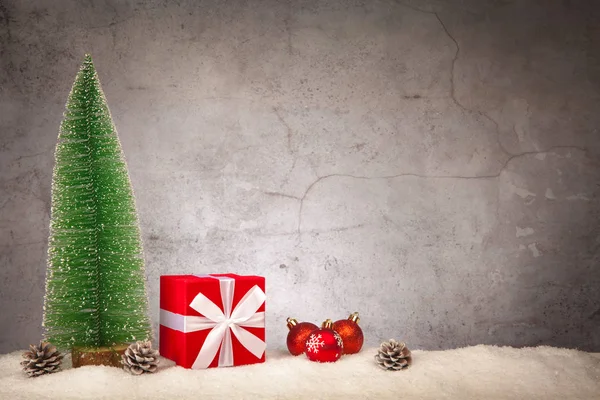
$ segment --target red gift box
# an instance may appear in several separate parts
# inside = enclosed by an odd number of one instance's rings
[[[265,278],[257,276],[242,276],[234,274],[212,274],[210,275],[169,275],[160,277],[160,354],[186,368],[198,369],[222,366],[235,366],[265,362]]]

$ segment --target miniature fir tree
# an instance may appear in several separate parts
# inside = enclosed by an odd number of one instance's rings
[[[148,316],[143,255],[139,226],[132,189],[120,143],[91,57],[86,55],[69,96],[56,147],[52,186],[52,202],[44,315],[45,336],[48,341],[61,348],[83,347],[97,348],[149,339],[151,330]]]

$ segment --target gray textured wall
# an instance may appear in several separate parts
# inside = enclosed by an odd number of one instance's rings
[[[32,1],[0,0],[0,352],[22,348],[40,338],[54,145],[68,92],[85,52],[92,52],[126,154],[137,199],[146,251],[151,311],[156,327],[160,274],[228,272],[262,274],[268,279],[268,346],[284,347],[287,315],[318,322],[359,310],[369,345],[394,336],[415,348],[448,348],[481,343],[519,346],[545,344],[600,351],[600,303],[598,257],[600,242],[600,175],[598,129],[600,125],[599,13],[586,1],[371,1],[201,1]]]

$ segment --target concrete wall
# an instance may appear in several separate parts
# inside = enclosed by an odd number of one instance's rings
[[[284,347],[286,316],[317,322],[359,311],[369,346],[392,337],[405,340],[411,348],[449,348],[481,343],[519,346],[544,344],[600,351],[600,304],[598,256],[600,245],[600,141],[599,13],[586,1],[322,1],[46,1],[0,0],[0,352],[18,350],[40,339],[54,146],[67,95],[85,52],[92,52],[126,155],[138,205],[145,245],[151,312],[156,328],[159,302],[158,279],[161,274],[234,272],[265,275],[268,282],[268,346]]]

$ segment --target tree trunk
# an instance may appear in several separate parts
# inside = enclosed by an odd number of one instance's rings
[[[82,347],[74,347],[72,350],[72,364],[73,368],[89,365],[98,365],[111,366],[120,368],[122,367],[121,360],[121,354],[122,356],[129,345],[115,345],[117,346],[96,348]]]

